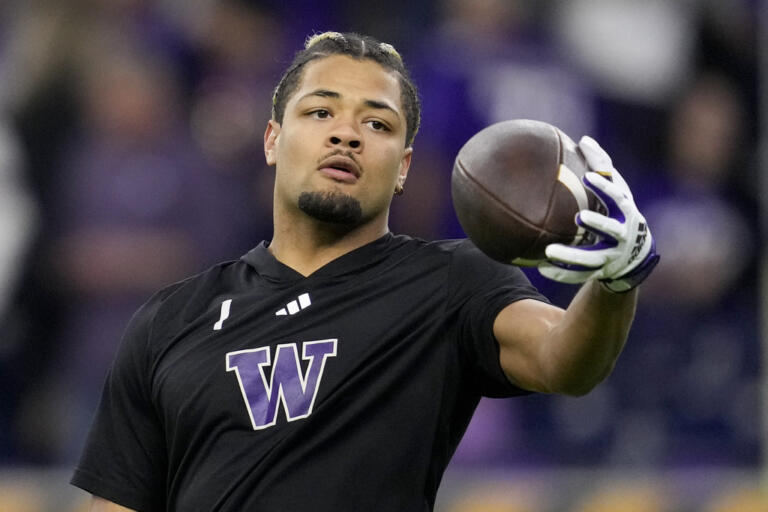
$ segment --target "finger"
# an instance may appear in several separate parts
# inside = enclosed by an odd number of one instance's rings
[[[595,271],[577,271],[564,269],[547,262],[543,262],[538,265],[538,270],[543,276],[556,281],[568,284],[577,284],[585,282],[591,278]]]
[[[559,268],[564,270],[582,272],[593,272],[600,269],[599,267],[593,267],[577,264],[568,263],[551,259],[549,260],[544,260],[551,265]]]
[[[588,165],[592,170],[608,177],[612,176],[614,169],[611,158],[599,144],[592,138],[588,136],[583,136],[578,145],[584,155]]]
[[[572,265],[577,265],[595,270],[603,266],[610,258],[612,252],[611,248],[594,246],[578,247],[573,247],[560,244],[550,244],[545,249],[545,253],[548,259]]]
[[[583,178],[584,185],[592,191],[605,205],[611,217],[623,222],[628,211],[632,207],[626,204],[628,199],[623,190],[616,184],[608,180],[604,177],[594,172],[586,172]]]
[[[619,186],[619,187],[623,192],[626,197],[633,199],[633,195],[627,183],[624,179],[622,175],[614,168],[612,174],[611,181]]]
[[[627,191],[625,187],[616,182],[609,180],[604,176],[595,172],[585,172],[583,179],[585,185],[590,187],[590,189],[597,193],[600,192],[611,196],[617,202],[627,198]]]
[[[587,161],[588,166],[594,171],[612,181],[620,186],[626,196],[632,198],[633,194],[623,177],[614,166],[610,157],[595,140],[588,136],[584,136],[580,141],[579,146]]]
[[[576,217],[576,224],[593,232],[607,239],[612,239],[614,243],[619,239],[624,239],[626,236],[626,225],[615,219],[590,210],[581,210]]]
[[[613,165],[611,158],[599,145],[595,140],[588,136],[584,136],[581,140],[579,146],[587,161],[588,166],[592,172],[594,172],[603,177],[607,180],[618,184],[624,195],[633,197],[624,179]]]

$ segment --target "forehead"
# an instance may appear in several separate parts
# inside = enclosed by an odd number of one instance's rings
[[[343,55],[334,55],[312,60],[305,66],[299,86],[293,96],[292,101],[302,97],[305,93],[319,89],[323,89],[338,92],[344,97],[363,99],[386,100],[401,110],[401,90],[399,80],[396,72],[388,70],[376,62],[370,59],[357,59]]]

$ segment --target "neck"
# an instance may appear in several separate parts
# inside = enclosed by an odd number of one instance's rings
[[[287,215],[276,208],[274,212],[274,236],[268,248],[276,259],[303,275],[307,276],[328,263],[345,254],[379,238],[388,232],[388,215],[375,218],[353,228],[316,220],[301,212],[296,215]]]

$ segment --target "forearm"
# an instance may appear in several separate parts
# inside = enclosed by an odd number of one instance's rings
[[[593,280],[584,284],[572,301],[559,323],[553,327],[545,342],[545,357],[550,386],[554,392],[576,395],[582,395],[588,392],[608,376],[625,344],[634,315],[637,298],[637,289],[617,295],[605,289],[599,282]]]
[[[494,334],[499,342],[501,367],[512,381],[529,390],[577,395],[586,394],[609,375],[626,341],[634,316],[637,298],[637,287],[651,272],[659,260],[654,241],[645,219],[638,209],[627,184],[613,166],[610,158],[592,138],[584,137],[579,144],[592,172],[587,172],[582,179],[584,186],[597,196],[605,208],[605,213],[581,209],[576,218],[577,224],[594,235],[596,242],[586,246],[575,244],[550,244],[546,249],[547,259],[538,265],[539,271],[547,277],[565,283],[585,283],[566,310],[523,301],[508,306],[498,315],[494,324]]]

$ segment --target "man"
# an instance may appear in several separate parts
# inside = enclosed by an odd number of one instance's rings
[[[548,304],[517,268],[493,262],[467,241],[426,242],[388,233],[387,218],[392,195],[403,191],[419,119],[418,94],[393,47],[355,34],[326,33],[310,38],[275,90],[273,115],[263,137],[266,160],[275,167],[274,236],[237,261],[223,264],[159,292],[133,317],[106,383],[101,404],[73,483],[95,494],[92,511],[153,510],[247,511],[432,510],[441,476],[481,396],[513,396],[533,391],[584,394],[608,375],[622,347],[633,316],[637,285],[656,262],[649,234],[633,256],[644,222],[623,182],[594,141],[581,142],[593,168],[613,174],[613,184],[591,172],[588,185],[598,192],[617,219],[583,211],[578,222],[600,233],[604,249],[551,246],[542,272],[559,280],[585,283],[566,311]]]

